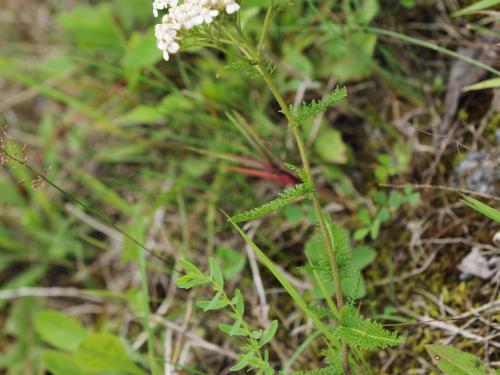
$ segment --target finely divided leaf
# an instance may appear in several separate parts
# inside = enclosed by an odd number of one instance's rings
[[[295,124],[299,124],[325,110],[334,104],[344,99],[347,95],[347,89],[344,87],[340,88],[336,88],[329,96],[324,99],[320,101],[314,101],[307,103],[303,103],[296,107],[291,106],[290,111],[293,117],[292,119]]]
[[[344,342],[353,347],[363,350],[373,350],[400,345],[404,340],[395,332],[391,332],[382,327],[378,322],[363,318],[353,306],[345,305],[341,312],[341,318],[335,332]]]
[[[338,269],[341,279],[347,279],[351,273],[351,260],[352,256],[351,251],[349,233],[344,229],[336,225],[327,217],[326,223],[331,238]],[[321,233],[318,229],[306,243],[305,250],[312,262],[312,266],[305,266],[304,268],[317,271],[324,282],[328,282],[332,280],[332,272],[328,253]]]
[[[317,305],[309,305],[308,307],[311,312],[319,318],[323,318],[327,319],[336,320],[337,318],[336,314],[332,311],[329,309],[324,308],[323,306]]]
[[[309,194],[310,190],[308,186],[304,183],[302,183],[289,188],[280,193],[277,198],[257,208],[238,214],[234,216],[229,219],[232,223],[237,223],[241,222],[248,221],[261,217],[269,213],[277,211],[286,206],[296,199],[302,198]]]

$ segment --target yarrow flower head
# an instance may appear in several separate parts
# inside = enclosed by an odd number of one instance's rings
[[[167,12],[162,18],[162,23],[155,25],[155,33],[158,47],[163,53],[164,59],[168,61],[171,54],[175,54],[180,48],[180,41],[184,32],[202,24],[210,24],[223,10],[228,14],[232,14],[236,12],[240,9],[240,5],[234,0],[185,0],[181,2],[178,0],[153,0],[153,14],[157,17],[160,10],[167,10]]]

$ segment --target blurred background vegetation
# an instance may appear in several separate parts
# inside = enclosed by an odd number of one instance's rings
[[[69,0],[3,0],[0,9],[0,118],[2,145],[69,194],[63,194],[23,165],[3,157],[0,176],[0,374],[81,374],[81,368],[59,369],[84,339],[90,348],[115,347],[113,366],[97,356],[92,373],[144,373],[146,337],[140,314],[144,314],[138,256],[142,249],[123,235],[123,231],[165,260],[149,255],[147,261],[150,302],[158,355],[181,367],[180,373],[225,374],[235,356],[232,345],[216,328],[223,318],[200,313],[193,305],[194,293],[176,290],[172,268],[178,258],[186,256],[203,268],[209,255],[216,256],[231,286],[244,291],[250,318],[258,327],[267,324],[269,317],[280,319],[280,329],[271,350],[272,363],[282,368],[311,333],[311,328],[270,274],[256,267],[244,244],[226,222],[221,209],[232,214],[258,205],[274,197],[291,179],[282,169],[283,162],[299,164],[299,157],[278,107],[260,80],[247,71],[231,68],[231,61],[208,49],[192,48],[167,63],[155,47],[151,0],[75,1]],[[482,200],[498,208],[500,116],[499,65],[499,7],[455,14],[475,2],[410,0],[282,1],[271,27],[265,53],[277,67],[272,76],[290,104],[321,98],[337,85],[347,85],[349,96],[342,104],[303,125],[324,208],[353,235],[355,266],[363,270],[364,283],[348,288],[351,296],[359,298],[365,313],[395,327],[407,340],[399,349],[375,353],[368,358],[374,373],[403,374],[439,373],[423,350],[424,344],[444,342],[481,356],[491,366],[500,366],[499,264],[498,245],[491,241],[499,226],[465,206],[455,191],[423,187],[430,185],[475,191]],[[315,226],[311,206],[307,201],[247,225],[246,229],[309,298],[316,297],[304,272],[297,268],[304,260],[303,246]],[[267,0],[243,0],[240,14],[248,37],[258,39]],[[297,370],[321,366],[320,345],[311,341],[289,365]],[[255,278],[261,278],[266,294],[261,294]],[[434,324],[417,324],[434,319]]]

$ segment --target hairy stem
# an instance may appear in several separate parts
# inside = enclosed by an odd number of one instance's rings
[[[292,115],[285,101],[267,71],[260,57],[255,60],[259,61],[258,68],[259,71],[272,93],[281,108],[281,112],[285,115],[292,128],[294,137],[298,148],[305,173],[307,178],[307,182],[312,188],[311,197],[324,242],[326,246],[332,272],[336,296],[337,311],[340,311],[344,305],[344,301],[341,286],[337,262],[334,253],[331,237],[329,233],[315,186],[305,145],[300,129],[299,124],[294,123]],[[343,360],[344,370],[347,375],[350,374],[348,359],[348,351],[346,345],[343,345]]]
[[[298,125],[292,123],[292,115],[284,100],[262,64],[259,64],[259,71],[263,77],[279,104],[282,112],[285,115],[292,126],[293,134],[298,148],[305,173],[307,178],[307,182],[313,189],[311,196],[314,206],[315,211],[320,227],[321,232],[326,246],[332,272],[336,295],[337,307],[340,310],[344,305],[343,295],[341,289],[339,273],[336,259],[335,258],[333,246],[320,203],[318,195],[316,191],[314,182],[306,149],[300,129]]]
[[[249,61],[256,64],[256,68],[266,83],[280,107],[281,111],[287,119],[292,128],[294,137],[300,154],[301,160],[306,177],[306,182],[312,188],[311,196],[322,236],[326,247],[332,272],[336,298],[337,311],[340,312],[344,304],[344,300],[341,288],[340,276],[331,237],[324,217],[312,174],[305,144],[300,129],[300,125],[294,121],[293,116],[283,97],[270,76],[263,60],[261,48],[263,47],[260,42],[257,51],[247,42],[241,29],[236,24],[237,37],[227,33],[228,37],[237,45]],[[350,375],[350,368],[348,358],[348,350],[347,345],[342,344],[344,373]],[[271,9],[268,14],[273,10]]]

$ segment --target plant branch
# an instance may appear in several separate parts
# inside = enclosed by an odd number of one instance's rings
[[[317,192],[315,186],[306,149],[299,125],[294,122],[292,114],[284,99],[271,78],[265,66],[262,62],[261,56],[258,55],[253,57],[258,63],[257,68],[281,108],[281,112],[285,115],[292,128],[293,134],[298,148],[305,173],[307,179],[306,182],[312,188],[311,196],[322,236],[326,247],[332,271],[336,297],[337,310],[340,311],[344,305],[344,300],[341,288],[340,277],[331,237],[327,227]],[[343,345],[343,362],[345,374],[349,375],[350,371],[348,359],[348,351],[346,345]],[[244,49],[248,52],[252,50],[248,47]]]

